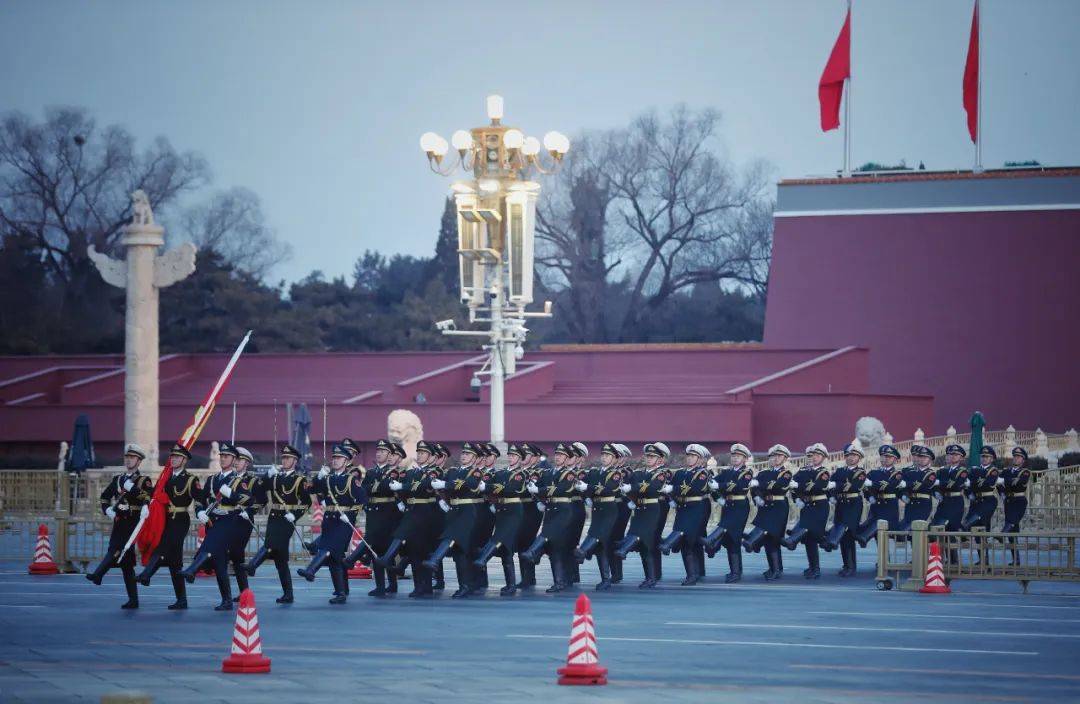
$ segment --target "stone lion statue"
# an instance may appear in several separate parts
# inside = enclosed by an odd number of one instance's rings
[[[143,190],[139,189],[133,192],[131,196],[133,208],[133,217],[132,224],[139,225],[154,225],[154,217],[148,196]]]
[[[400,443],[405,449],[407,454],[405,466],[410,466],[415,462],[416,448],[417,443],[423,439],[423,427],[420,418],[412,411],[405,409],[397,409],[388,414],[387,437],[393,442]]]
[[[883,424],[879,419],[872,417],[862,417],[856,422],[855,431],[856,436],[864,449],[869,449],[879,447],[885,440],[886,430]]]

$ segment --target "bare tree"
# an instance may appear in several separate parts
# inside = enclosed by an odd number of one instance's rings
[[[244,188],[237,187],[216,193],[207,203],[185,209],[181,219],[181,229],[199,249],[211,249],[221,254],[231,265],[264,280],[273,268],[291,257],[291,247],[277,238],[273,230],[265,224],[260,201],[256,194]]]
[[[629,128],[593,135],[575,143],[575,150],[554,190],[538,210],[538,266],[559,276],[544,283],[550,287],[562,283],[568,290],[572,316],[592,317],[594,323],[576,319],[569,327],[583,340],[606,340],[605,321],[596,322],[605,286],[613,275],[628,280],[615,335],[619,340],[632,339],[641,316],[659,308],[673,295],[699,283],[724,282],[747,286],[763,294],[771,244],[771,202],[767,197],[769,167],[760,161],[740,170],[721,154],[716,136],[719,114],[711,110],[693,112],[679,105],[663,119],[650,112],[635,120]]]

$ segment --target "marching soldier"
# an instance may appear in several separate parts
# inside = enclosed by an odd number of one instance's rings
[[[676,513],[671,533],[660,543],[660,550],[665,556],[676,550],[681,554],[686,575],[681,585],[691,587],[703,578],[701,566],[704,559],[703,541],[711,511],[710,490],[711,474],[705,465],[712,454],[704,446],[696,443],[685,447],[685,467],[674,472],[672,482],[674,490],[670,495],[676,505]]]
[[[598,591],[607,591],[613,586],[610,555],[613,541],[613,531],[619,516],[619,504],[624,503],[620,487],[623,483],[624,471],[617,466],[619,461],[619,451],[613,443],[604,443],[600,454],[601,468],[592,472],[587,483],[588,500],[591,504],[591,518],[589,531],[579,547],[574,550],[575,560],[580,564],[595,554],[601,577],[601,582],[595,586]]]
[[[266,493],[260,485],[258,476],[254,473],[254,456],[245,447],[235,446],[237,472],[242,478],[245,490],[251,499],[239,514],[241,519],[235,532],[235,539],[230,550],[230,560],[237,581],[238,593],[232,601],[238,602],[240,593],[248,588],[248,574],[245,568],[245,554],[251,535],[255,528],[254,517],[267,502]]]
[[[202,492],[199,478],[187,471],[186,466],[192,454],[180,444],[175,444],[170,451],[172,468],[172,474],[164,489],[169,504],[166,508],[166,522],[159,542],[147,564],[136,580],[144,586],[149,586],[151,578],[163,563],[168,567],[176,599],[174,603],[168,606],[169,611],[187,609],[186,584],[181,574],[183,566],[183,545],[190,531],[191,519],[188,509]]]
[[[523,503],[529,500],[526,486],[526,471],[521,467],[526,453],[519,445],[510,445],[507,452],[508,464],[506,468],[493,471],[488,487],[488,496],[495,513],[495,522],[491,538],[481,547],[475,565],[482,573],[486,573],[487,563],[496,553],[500,556],[506,584],[500,591],[501,596],[510,596],[517,592],[517,584],[514,563],[519,534],[523,520]]]
[[[379,556],[385,556],[394,538],[401,520],[402,512],[399,508],[400,499],[397,493],[404,488],[403,480],[406,473],[400,468],[400,464],[407,454],[400,444],[381,439],[376,446],[376,464],[365,473],[361,483],[368,498],[364,508],[366,518],[365,529],[365,539],[344,561],[345,569],[351,569],[362,555],[370,555],[372,551]],[[397,592],[397,572],[392,561],[381,561],[377,559],[372,564],[375,587],[368,596],[381,597]]]
[[[835,499],[833,525],[826,540],[829,550],[840,548],[843,566],[837,574],[841,577],[853,577],[857,572],[857,562],[856,535],[859,531],[864,505],[863,493],[867,475],[866,470],[860,465],[865,456],[859,440],[855,439],[843,449],[845,466],[835,469],[832,476],[834,484],[833,500]]]
[[[429,598],[433,596],[432,571],[424,566],[423,560],[434,550],[442,526],[441,519],[442,513],[436,505],[436,494],[430,483],[442,476],[436,461],[441,445],[420,440],[416,447],[416,465],[407,471],[401,479],[389,484],[399,500],[398,508],[404,505],[404,512],[385,551],[375,560],[375,564],[384,569],[391,568],[398,553],[404,548],[412,567],[414,590],[407,595],[412,598]]]
[[[235,554],[235,546],[247,520],[239,515],[252,499],[248,485],[241,474],[234,469],[234,461],[239,457],[237,449],[224,440],[220,445],[220,471],[208,479],[201,495],[196,498],[196,518],[208,528],[202,545],[187,568],[181,572],[187,583],[194,583],[196,573],[212,560],[221,600],[215,611],[231,611],[233,602],[228,574],[228,563]],[[237,565],[237,580],[240,584],[243,563],[242,559]],[[245,585],[247,575],[244,571],[243,578]]]
[[[999,471],[994,464],[997,458],[995,450],[990,445],[984,445],[980,452],[980,465],[972,469],[970,475],[971,482],[970,493],[971,500],[968,513],[962,523],[963,530],[969,530],[973,527],[981,527],[989,531],[992,517],[998,507],[998,487],[1004,485],[1004,481],[999,475]]]
[[[825,543],[826,536],[825,531],[829,513],[828,493],[835,488],[835,483],[831,480],[829,470],[823,466],[828,454],[826,446],[821,443],[816,443],[808,448],[807,454],[809,461],[807,466],[795,473],[793,480],[795,502],[800,511],[798,521],[781,542],[788,550],[794,550],[801,541],[805,547],[809,567],[802,573],[806,579],[820,579],[820,558],[818,546]]]
[[[722,545],[726,549],[729,565],[729,572],[725,577],[725,583],[733,583],[741,580],[742,570],[742,546],[740,541],[745,529],[750,509],[750,498],[749,493],[754,476],[752,470],[746,465],[752,457],[750,449],[743,444],[734,443],[729,451],[731,466],[720,471],[709,486],[714,490],[716,499],[722,503],[721,515],[719,525],[705,540],[704,547],[707,555],[713,558]]]
[[[867,520],[860,528],[856,539],[861,547],[866,547],[870,540],[876,538],[877,524],[879,520],[886,520],[890,530],[895,530],[899,523],[899,493],[906,485],[903,479],[903,473],[896,465],[900,458],[900,453],[894,446],[885,444],[880,447],[878,453],[882,466],[870,472],[864,485],[864,491],[869,494],[870,514]]]
[[[932,510],[932,496],[938,483],[937,474],[932,465],[935,456],[931,448],[920,445],[913,445],[911,450],[913,465],[903,470],[902,475],[906,485],[906,493],[901,497],[905,504],[904,517],[899,526],[899,530],[908,531],[914,521],[930,521]]]
[[[616,558],[623,561],[631,551],[641,552],[646,577],[638,588],[654,588],[660,579],[660,558],[659,546],[664,516],[660,505],[674,489],[670,481],[673,474],[663,466],[670,453],[668,446],[660,441],[644,445],[645,469],[633,471],[620,490],[631,499],[633,512],[626,536],[615,552]]]
[[[500,450],[492,443],[477,443],[482,453],[479,463],[483,473],[483,480],[487,490],[483,497],[483,501],[478,505],[473,535],[473,541],[470,551],[470,557],[476,567],[474,585],[475,592],[485,591],[488,587],[487,560],[484,560],[481,569],[479,557],[482,550],[492,536],[495,527],[496,517],[496,503],[491,495],[496,462],[501,456]]]
[[[960,531],[964,513],[964,492],[970,486],[969,471],[962,463],[966,456],[966,451],[960,444],[949,444],[945,450],[946,465],[938,472],[940,500],[933,519],[933,526],[944,526],[946,531]]]
[[[554,582],[545,592],[554,593],[570,588],[572,584],[572,576],[567,561],[577,543],[572,534],[574,518],[571,506],[573,496],[577,491],[578,475],[569,462],[575,450],[567,443],[557,443],[552,455],[555,467],[542,475],[540,484],[532,483],[527,485],[528,492],[538,498],[544,515],[540,534],[520,556],[535,565],[545,553],[549,556]]]
[[[148,514],[152,491],[151,480],[139,472],[139,466],[146,456],[145,451],[138,444],[130,443],[125,447],[124,462],[125,471],[113,476],[99,496],[102,513],[113,521],[107,552],[96,568],[85,577],[96,585],[100,585],[105,574],[114,566],[120,566],[128,599],[120,608],[126,609],[137,609],[139,604],[135,572],[135,549],[130,549],[120,557],[122,552],[141,518]]]
[[[758,511],[752,524],[754,528],[743,539],[743,546],[749,552],[757,552],[764,546],[769,568],[762,574],[767,581],[780,579],[783,574],[782,557],[780,551],[780,540],[784,537],[789,509],[788,494],[793,474],[785,465],[790,457],[790,451],[784,445],[776,444],[768,450],[769,467],[759,471],[750,484]]]
[[[527,494],[523,503],[522,521],[515,550],[518,554],[518,559],[522,580],[516,585],[518,589],[535,588],[535,564],[526,559],[521,553],[529,549],[539,533],[543,518],[543,514],[530,492],[529,485],[538,486],[542,483],[541,479],[543,470],[538,466],[544,454],[539,447],[530,443],[522,443],[521,449],[524,454],[522,470],[525,474],[525,481]]]
[[[249,576],[254,576],[258,567],[269,557],[273,560],[283,593],[275,602],[282,604],[291,604],[294,600],[292,580],[289,565],[290,541],[296,531],[295,524],[310,504],[310,495],[305,477],[295,469],[302,457],[298,449],[286,443],[282,448],[280,459],[281,469],[271,466],[265,479],[260,482],[261,490],[265,492],[269,503],[269,512],[264,543],[244,568]]]
[[[431,486],[440,493],[439,507],[446,513],[444,526],[438,545],[430,556],[423,561],[423,567],[433,570],[452,552],[459,585],[451,598],[464,598],[473,592],[474,578],[470,556],[470,550],[478,506],[483,502],[479,495],[487,488],[483,481],[483,471],[478,462],[480,451],[476,443],[465,442],[459,456],[461,464],[447,471],[444,479],[431,480]]]
[[[1004,521],[1003,532],[1018,533],[1027,508],[1027,501],[1026,490],[1031,477],[1031,471],[1025,466],[1028,459],[1028,452],[1023,447],[1014,447],[1011,452],[1012,465],[1004,470],[1001,474],[1005,496],[1004,505]]]
[[[623,580],[623,561],[616,558],[615,551],[625,537],[632,513],[629,500],[626,495],[622,493],[620,488],[621,501],[616,502],[618,512],[615,523],[612,529],[610,547],[607,551],[612,573],[612,584],[620,584]],[[632,453],[628,446],[618,442],[614,447],[619,453],[619,457],[616,467],[621,470],[624,483],[630,478]]]
[[[317,553],[306,568],[297,570],[297,574],[312,583],[318,570],[327,564],[335,592],[328,603],[336,605],[347,603],[347,578],[344,558],[355,530],[358,508],[365,503],[367,497],[360,478],[345,469],[352,453],[339,443],[333,447],[329,467],[322,466],[312,484],[312,493],[318,495],[325,508]]]

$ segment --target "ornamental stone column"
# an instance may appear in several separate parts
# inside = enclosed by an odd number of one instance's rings
[[[134,217],[122,230],[121,245],[126,249],[126,261],[114,260],[90,246],[88,254],[105,281],[111,285],[126,289],[125,336],[125,442],[137,442],[149,452],[150,467],[158,465],[159,418],[159,290],[180,281],[194,272],[196,248],[188,242],[159,256],[157,252],[164,244],[164,227],[155,223],[148,197],[141,189],[132,194]]]

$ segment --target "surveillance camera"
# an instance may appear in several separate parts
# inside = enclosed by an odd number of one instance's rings
[[[474,375],[471,379],[470,383],[470,387],[474,392],[478,392],[481,387],[481,382],[478,376]]]
[[[489,296],[492,302],[496,301],[498,297],[499,293],[496,289],[492,289],[489,293]]]
[[[448,319],[446,320],[439,321],[435,323],[438,330],[443,331],[453,330],[456,329],[456,325],[453,319]]]
[[[524,350],[522,345],[518,344],[515,348],[514,353],[515,359],[520,360],[524,357]]]

